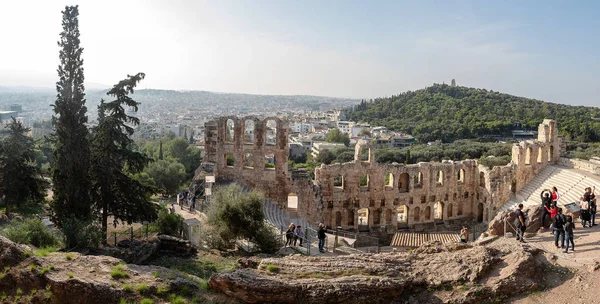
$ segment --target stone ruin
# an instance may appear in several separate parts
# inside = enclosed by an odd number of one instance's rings
[[[361,231],[384,231],[391,232],[405,228],[427,229],[455,221],[473,220],[482,223],[492,220],[498,209],[512,198],[548,164],[558,162],[561,148],[555,120],[545,119],[539,126],[537,140],[528,140],[514,145],[512,149],[512,162],[504,166],[496,166],[490,170],[476,160],[425,162],[410,165],[378,163],[374,161],[372,144],[360,139],[356,146],[354,160],[343,164],[322,165],[315,169],[315,180],[306,171],[288,171],[288,123],[278,118],[268,118],[261,120],[254,117],[222,117],[205,124],[205,161],[212,164],[212,174],[216,180],[230,180],[261,191],[282,208],[293,211],[313,225],[323,222],[329,227],[341,227],[346,230]],[[364,149],[369,153],[367,159],[360,159]]]

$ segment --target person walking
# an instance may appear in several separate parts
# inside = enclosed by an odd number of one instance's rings
[[[322,253],[326,252],[324,248],[326,235],[325,232],[325,227],[323,223],[321,223],[319,224],[318,237],[318,243],[319,251]]]
[[[294,247],[299,239],[299,246],[302,247],[303,239],[303,232],[301,228],[301,225],[297,225],[295,230],[294,237]]]
[[[469,233],[466,226],[463,223],[462,228],[460,234],[460,241],[463,243],[467,243],[468,239]]]
[[[293,223],[289,225],[285,235],[286,236],[286,240],[285,247],[290,246],[292,246],[292,242],[294,234],[294,231],[295,227]]]
[[[574,251],[574,230],[575,228],[573,220],[571,216],[566,216],[565,232],[566,246],[564,249],[563,253],[568,253],[569,243],[571,243],[571,251]]]
[[[517,228],[516,231],[516,239],[519,241],[524,242],[524,233],[526,230],[526,217],[523,211],[522,212],[523,206],[523,204],[519,204],[517,209],[515,213],[516,213],[516,215],[515,224]]]
[[[557,208],[557,214],[554,218],[555,241],[555,246],[558,248],[564,248],[565,238],[565,231],[564,226],[566,222],[565,216],[562,213],[562,208]],[[559,247],[559,236],[561,241],[561,245]]]

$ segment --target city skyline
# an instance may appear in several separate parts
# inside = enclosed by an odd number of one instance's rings
[[[227,1],[197,3],[188,1],[147,1],[107,2],[79,1],[80,25],[86,81],[88,89],[108,87],[128,74],[144,71],[147,75],[140,88],[188,90],[274,95],[308,95],[366,99],[392,95],[456,79],[458,85],[482,88],[556,103],[599,106],[597,81],[599,42],[593,39],[600,22],[593,17],[599,13],[599,4],[590,2],[575,6],[553,1],[520,3],[516,2],[491,3],[474,1],[413,3],[385,1],[371,3],[352,1],[315,2]],[[28,86],[52,88],[56,80],[61,11],[67,3],[52,0],[3,3],[0,25],[7,30],[1,35],[11,46],[0,49],[0,86]]]

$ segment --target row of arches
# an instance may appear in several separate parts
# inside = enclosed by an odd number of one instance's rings
[[[397,189],[400,193],[409,192],[409,185],[410,177],[408,173],[401,173],[398,177]],[[396,178],[394,174],[390,172],[386,176],[384,184],[386,190],[393,190],[396,184],[395,182]],[[349,185],[346,185],[344,175],[341,174],[334,177],[333,182],[333,187],[344,189]],[[423,175],[421,172],[417,172],[413,177],[413,188],[422,188],[423,184]],[[438,170],[436,178],[436,186],[444,186],[444,171]],[[360,177],[359,187],[369,187],[370,180],[369,175],[364,175]],[[465,179],[465,169],[459,169],[457,173],[457,181],[460,183],[464,183]]]
[[[247,152],[243,154],[242,164],[244,169],[255,169],[255,163],[257,160],[254,154]],[[276,161],[276,157],[274,153],[265,153],[264,156],[264,168],[267,170],[275,170]],[[224,153],[224,162],[226,167],[233,168],[237,161],[233,153]]]
[[[277,145],[277,136],[278,132],[277,121],[273,119],[269,119],[265,121],[264,128],[265,132],[264,141],[266,145]],[[255,121],[251,119],[247,119],[243,121],[242,129],[243,135],[243,139],[242,139],[244,143],[254,143],[256,139],[256,128]],[[235,121],[232,119],[227,119],[225,126],[225,142],[235,142],[236,138],[235,137]]]
[[[527,147],[526,151],[525,160],[525,165],[529,165],[531,164],[533,160],[532,159],[533,155],[532,154],[532,147]],[[543,161],[544,149],[541,145],[538,149],[537,159],[537,163],[542,163]],[[547,161],[552,161],[552,160],[554,156],[554,146],[550,145],[547,151]]]

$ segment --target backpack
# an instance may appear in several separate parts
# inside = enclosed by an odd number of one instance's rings
[[[566,222],[566,220],[563,214],[557,214],[554,219],[554,225],[555,229],[559,230],[563,230],[564,226],[564,225]]]

